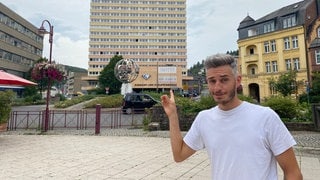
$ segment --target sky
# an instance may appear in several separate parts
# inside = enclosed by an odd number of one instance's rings
[[[301,1],[302,0],[274,0],[276,1],[264,0],[187,0],[187,62],[189,67],[203,60],[209,56],[218,53],[225,53],[228,51],[237,50],[237,45],[238,33],[237,29],[241,21],[248,15],[256,20],[282,7]],[[48,20],[54,28],[52,59],[58,63],[88,69],[89,30],[90,0],[0,0],[3,4],[37,27],[40,27],[43,20]],[[49,58],[49,48],[48,35],[46,35],[44,41],[43,56]],[[44,26],[48,31],[50,26],[46,23]]]

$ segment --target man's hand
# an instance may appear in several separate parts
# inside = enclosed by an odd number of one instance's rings
[[[161,98],[161,102],[165,112],[167,115],[169,120],[170,134],[171,143],[172,151],[174,159],[176,162],[180,162],[186,159],[196,152],[194,151],[196,150],[191,149],[183,140],[180,130],[178,117],[176,105],[174,97],[174,94],[172,90],[170,90],[170,97],[167,96],[169,95],[162,95]]]
[[[174,94],[172,90],[170,90],[170,97],[169,99],[168,95],[162,95],[161,98],[161,103],[164,109],[164,110],[168,117],[172,116],[170,115],[175,115],[177,112],[175,101]]]

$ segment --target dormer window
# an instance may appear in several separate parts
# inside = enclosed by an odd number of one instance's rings
[[[266,33],[271,32],[275,30],[275,27],[274,22],[269,22],[271,23],[264,24],[264,33]]]
[[[296,24],[296,19],[295,15],[290,16],[284,17],[283,22],[283,28],[286,29],[284,28],[289,28],[295,26]]]
[[[248,37],[254,36],[257,35],[257,30],[255,29],[249,29],[248,32]]]

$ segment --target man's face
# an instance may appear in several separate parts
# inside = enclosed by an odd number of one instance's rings
[[[208,84],[209,90],[215,101],[219,104],[223,105],[227,105],[233,102],[233,101],[236,96],[236,90],[238,86],[239,86],[241,81],[241,77],[239,76],[235,76],[232,71],[231,67],[228,65],[224,65],[226,66],[219,66],[221,67],[207,69],[207,74],[206,76]]]

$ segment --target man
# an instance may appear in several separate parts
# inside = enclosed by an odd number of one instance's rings
[[[174,160],[180,162],[188,158],[198,150],[206,148],[210,159],[212,175],[212,179],[219,180],[246,180],[250,179],[257,180],[276,180],[278,176],[277,173],[277,161],[283,171],[285,179],[296,180],[302,179],[302,175],[297,163],[293,149],[295,141],[277,114],[269,108],[242,101],[237,97],[237,88],[241,83],[241,77],[237,72],[237,66],[234,58],[230,55],[219,54],[208,57],[204,63],[206,70],[206,77],[208,84],[209,91],[218,105],[210,109],[202,111],[198,114],[186,136],[182,137],[180,130],[176,106],[173,92],[170,90],[170,98],[166,95],[161,96],[162,104],[165,111],[169,119],[171,144]]]

